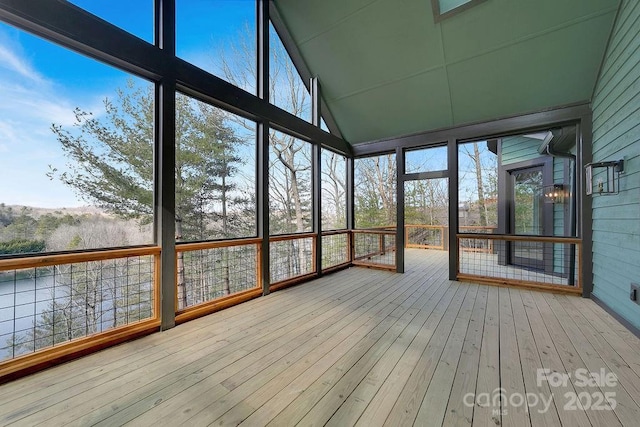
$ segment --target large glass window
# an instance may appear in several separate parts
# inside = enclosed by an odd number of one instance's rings
[[[493,232],[497,229],[498,219],[498,167],[497,140],[490,141],[478,141],[460,144],[458,150],[459,172],[459,227],[462,232]]]
[[[433,8],[436,15],[436,20],[443,18],[457,12],[469,8],[486,0],[431,0],[432,2]]]
[[[176,0],[176,52],[179,57],[251,93],[256,95],[256,3],[251,0]]]
[[[311,97],[295,66],[288,54],[274,27],[270,24],[269,28],[270,34],[270,56],[269,60],[270,70],[270,98],[271,103],[304,120],[311,121]]]
[[[195,241],[256,236],[255,178],[256,126],[253,122],[182,94],[176,94],[176,185],[175,189],[176,205],[176,236],[178,241]]]
[[[0,100],[0,182],[4,183],[0,188],[0,254],[11,254],[88,249],[153,243],[153,183],[154,91],[151,83],[54,45],[0,23]]]
[[[354,208],[356,228],[362,228],[396,226],[396,209],[397,183],[396,160],[395,153],[381,156],[359,159],[355,159],[355,204]]]
[[[346,158],[329,150],[322,149],[322,162],[321,166],[322,178],[321,186],[322,188],[322,230],[341,229],[346,228],[346,206],[347,202],[346,197]]]
[[[106,1],[86,0],[68,0],[72,3],[105,20],[150,43],[154,43],[154,0],[139,1],[117,0]]]
[[[269,139],[270,147],[270,180],[269,184],[270,216],[270,235],[306,232],[312,231],[311,216],[311,144],[284,133],[271,130]]]
[[[439,171],[444,171],[448,170],[447,155],[447,146],[441,146],[439,147],[432,147],[405,151],[405,173],[409,174],[413,173]]]

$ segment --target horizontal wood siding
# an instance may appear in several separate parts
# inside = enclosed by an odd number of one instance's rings
[[[636,327],[640,327],[640,307],[628,299],[631,282],[640,283],[640,4],[635,0],[624,0],[613,33],[593,99],[593,161],[600,161],[625,159],[625,172],[620,179],[620,193],[612,196],[593,196],[593,251],[594,295]]]
[[[502,164],[505,165],[533,159],[541,157],[538,151],[538,149],[542,141],[524,136],[514,136],[512,137],[506,137],[502,139]]]

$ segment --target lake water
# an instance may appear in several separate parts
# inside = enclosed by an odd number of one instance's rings
[[[0,275],[0,361],[10,354],[10,349],[6,349],[13,337],[14,331],[19,337],[24,335],[33,328],[34,324],[40,317],[43,311],[50,307],[52,300],[54,278],[50,276],[44,276],[36,278],[18,278],[11,274]]]

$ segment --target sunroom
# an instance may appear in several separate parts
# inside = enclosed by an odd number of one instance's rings
[[[169,0],[100,3],[87,0],[0,0],[0,419],[3,424],[147,425],[151,424],[232,425],[636,425],[640,415],[640,186],[638,169],[640,138],[640,4],[630,0],[405,0],[401,1]]]

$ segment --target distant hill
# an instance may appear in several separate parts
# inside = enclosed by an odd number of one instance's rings
[[[50,208],[44,208],[31,206],[17,205],[4,205],[8,208],[12,208],[14,212],[18,213],[25,207],[30,210],[32,216],[37,219],[39,217],[47,214],[58,215],[65,215],[67,214],[75,216],[82,215],[94,215],[98,216],[111,217],[111,215],[96,207],[92,206],[72,207]]]

